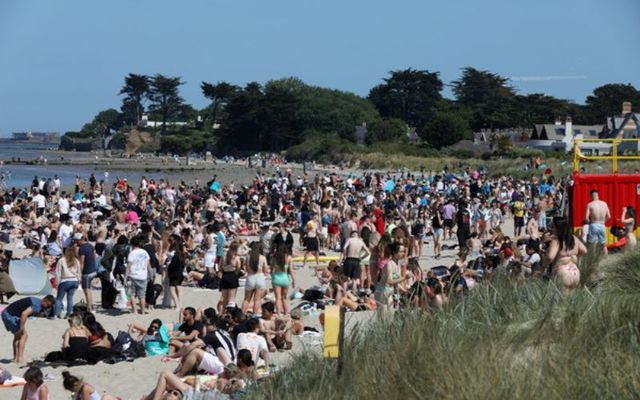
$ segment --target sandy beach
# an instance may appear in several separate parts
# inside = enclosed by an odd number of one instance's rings
[[[130,362],[123,362],[113,365],[102,363],[93,365],[68,368],[74,374],[80,376],[102,393],[116,394],[126,400],[137,399],[152,389],[161,370],[176,368],[176,362],[162,363],[159,357],[146,357]],[[27,360],[42,359],[46,353],[59,349],[62,343],[62,336],[68,325],[65,319],[48,320],[38,319],[28,321],[27,326],[29,337],[25,353]],[[133,315],[128,311],[119,315],[106,314],[98,308],[97,317],[107,330],[115,336],[119,330],[126,330],[128,324],[135,322],[147,325],[155,318],[159,318],[165,323],[178,322],[178,311],[159,308],[147,315]],[[271,353],[272,363],[280,367],[286,366],[293,356],[301,352],[312,351],[320,352],[322,348],[322,337],[295,337],[293,351]],[[221,292],[206,289],[184,288],[184,304],[195,307],[215,307]],[[11,335],[3,329],[0,335],[0,365],[16,375],[21,375],[26,370],[11,363]],[[55,379],[47,382],[52,399],[68,398],[70,393],[63,391],[61,374],[66,368],[45,367],[42,372],[50,375]],[[433,247],[429,243],[419,264],[425,270],[437,265],[449,265],[453,262],[456,251],[444,250],[442,259],[436,260],[432,257]],[[305,288],[317,283],[312,268],[308,266],[304,268],[295,268],[297,286]],[[347,332],[353,323],[375,320],[375,314],[370,312],[347,313]],[[22,388],[0,388],[0,398],[10,399],[19,397]],[[321,329],[317,315],[308,315],[304,317],[305,326],[312,326]],[[236,301],[240,303],[243,298],[243,289],[240,287]],[[79,290],[74,297],[77,303],[83,296]],[[100,299],[99,291],[94,291],[94,299]],[[508,223],[507,232],[512,229]],[[296,246],[294,250],[303,250]],[[453,244],[454,240],[446,243]],[[295,300],[292,305],[298,304]]]

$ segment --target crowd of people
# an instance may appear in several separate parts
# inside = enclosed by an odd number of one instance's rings
[[[180,360],[178,369],[163,372],[148,399],[183,398],[195,388],[185,378],[199,372],[221,377],[197,390],[238,391],[261,376],[259,366],[269,367],[269,353],[293,347],[292,337],[312,328],[303,326],[303,312],[335,303],[351,311],[375,311],[381,319],[404,307],[417,307],[435,313],[449,302],[451,296],[462,298],[482,281],[499,275],[515,279],[556,279],[567,293],[576,288],[580,280],[578,262],[590,245],[606,245],[604,224],[613,217],[595,190],[586,212],[583,232],[575,235],[562,210],[571,181],[546,174],[522,180],[504,176],[492,177],[485,171],[460,170],[455,173],[361,173],[357,175],[320,174],[295,176],[290,169],[269,175],[259,171],[247,185],[222,185],[216,176],[204,186],[143,178],[134,185],[121,178],[109,186],[92,175],[86,180],[78,177],[68,192],[56,180],[35,178],[30,190],[9,190],[0,197],[1,240],[29,250],[32,256],[41,258],[52,273],[56,296],[21,298],[5,308],[1,315],[6,328],[14,335],[14,361],[23,364],[27,338],[26,325],[30,315],[69,319],[61,351],[51,352],[48,362],[94,362],[122,357],[123,342],[143,354],[162,356],[163,361]],[[135,314],[153,313],[155,307],[173,307],[179,312],[175,323],[154,319],[149,326],[129,325],[127,336],[113,338],[96,319],[95,309],[123,309]],[[201,310],[184,304],[183,289],[185,285],[220,290],[220,301]],[[620,218],[619,238],[612,250],[635,245],[636,213],[630,206]],[[7,298],[15,294],[7,270],[12,252],[1,252],[0,290]],[[307,287],[296,286],[296,269],[313,267],[316,283]],[[78,398],[95,400],[91,387],[78,380],[68,385],[64,387],[81,394]],[[32,393],[44,391],[35,371],[36,378],[24,388]],[[505,221],[513,217],[513,232],[507,232]],[[84,302],[79,306],[75,296],[81,288]],[[425,268],[426,260],[438,260],[433,268]],[[92,296],[99,285],[100,301]],[[444,254],[456,254],[447,264]]]

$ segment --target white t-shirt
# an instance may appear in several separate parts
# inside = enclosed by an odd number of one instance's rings
[[[71,225],[66,224],[62,224],[59,230],[59,234],[63,247],[66,248],[70,246],[72,237],[73,229]]]
[[[37,194],[33,199],[37,206],[37,208],[45,208],[46,206],[46,198],[41,194]]]
[[[140,248],[136,248],[130,252],[127,259],[129,272],[128,276],[135,280],[146,281],[148,276],[147,268],[150,258],[146,250]]]
[[[68,214],[69,212],[70,204],[68,199],[64,198],[60,198],[58,201],[58,210],[60,214]]]
[[[237,350],[241,350],[245,349],[251,351],[253,362],[257,365],[260,358],[260,354],[263,350],[268,351],[268,346],[265,338],[255,333],[239,333],[237,337]]]

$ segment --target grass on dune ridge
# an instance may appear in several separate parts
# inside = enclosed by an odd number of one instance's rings
[[[609,257],[599,263],[595,258],[582,260],[581,267],[583,285],[571,295],[563,295],[554,284],[534,280],[522,282],[499,280],[481,283],[464,301],[453,302],[443,311],[432,315],[411,311],[397,313],[393,320],[354,329],[347,339],[343,374],[339,378],[336,373],[336,363],[315,353],[306,353],[297,357],[291,365],[251,393],[251,398],[306,399],[394,399],[409,398],[468,399],[617,399],[636,398],[640,392],[640,344],[638,338],[640,308],[640,253],[634,252]]]

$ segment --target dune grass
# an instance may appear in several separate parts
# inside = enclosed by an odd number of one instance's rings
[[[306,399],[411,399],[424,398],[447,399],[616,399],[637,398],[640,391],[640,346],[638,329],[640,318],[640,252],[609,257],[600,263],[594,258],[582,261],[583,285],[571,295],[562,294],[553,283],[535,280],[522,282],[502,280],[482,283],[463,301],[452,302],[447,309],[433,315],[412,311],[397,313],[393,319],[382,323],[374,323],[351,332],[347,339],[343,374],[337,377],[335,360],[323,360],[319,354],[309,353],[297,357],[291,365],[251,393],[251,398]]]

